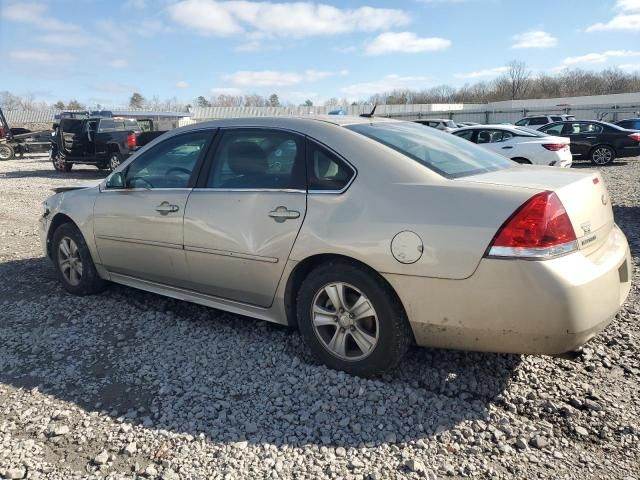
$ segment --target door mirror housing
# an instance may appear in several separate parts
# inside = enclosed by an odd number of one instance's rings
[[[125,189],[125,175],[121,172],[115,172],[107,179],[106,186],[107,189]]]

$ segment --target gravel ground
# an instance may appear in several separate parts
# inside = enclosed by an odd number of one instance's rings
[[[165,479],[310,478],[379,479],[404,478],[573,478],[640,479],[640,348],[638,268],[640,249],[640,158],[602,169],[609,186],[618,223],[629,237],[636,265],[632,295],[611,326],[572,361],[544,357],[471,353],[413,348],[397,371],[379,379],[366,380],[329,370],[311,360],[296,331],[115,285],[99,296],[83,298],[67,295],[57,282],[51,264],[42,257],[37,234],[37,215],[51,187],[103,176],[95,169],[78,169],[69,174],[57,174],[42,156],[0,163],[0,478],[160,478]]]

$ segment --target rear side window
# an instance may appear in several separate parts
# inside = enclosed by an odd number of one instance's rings
[[[410,122],[373,122],[352,125],[344,127],[363,135],[399,152],[441,175],[448,178],[457,178],[514,167],[514,162],[504,157],[476,146],[465,140],[453,135],[422,128]]]
[[[548,123],[550,123],[547,118],[548,117],[533,117],[529,119],[529,121],[528,125],[544,125]]]
[[[318,144],[312,141],[308,141],[307,146],[307,179],[309,191],[341,191],[347,186],[355,174],[354,169],[332,152]]]
[[[216,151],[213,167],[207,183],[207,188],[238,189],[305,189],[304,173],[305,169],[303,150],[303,142],[300,136],[290,132],[277,130],[255,129],[226,130]]]
[[[564,132],[563,131],[564,124],[560,123],[561,124],[553,125],[551,126],[543,129],[542,131],[547,134],[552,135],[560,135]]]
[[[551,121],[555,122],[558,121],[562,121],[562,117],[560,116],[551,116]]]
[[[99,131],[101,132],[105,132],[112,131],[116,130],[116,123],[111,119],[102,119],[104,120],[100,120],[99,127]]]

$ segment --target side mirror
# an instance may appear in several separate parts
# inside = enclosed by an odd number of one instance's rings
[[[114,172],[108,179],[106,183],[106,189],[125,189],[125,175],[121,172]]]

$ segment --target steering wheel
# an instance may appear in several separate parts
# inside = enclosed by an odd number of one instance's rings
[[[144,188],[153,188],[153,186],[149,181],[142,177],[135,176],[129,179],[128,180],[128,186],[133,185],[139,181],[145,182],[144,183],[148,186]],[[136,186],[132,188],[138,188],[140,187]]]
[[[174,167],[166,171],[165,175],[170,175],[173,173],[171,172],[181,173],[186,174],[184,175],[190,176],[192,172],[185,168],[181,167]]]

